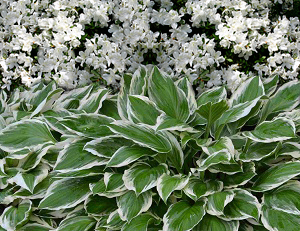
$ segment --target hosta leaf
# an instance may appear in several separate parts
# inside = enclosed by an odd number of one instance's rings
[[[273,94],[277,87],[278,79],[279,81],[279,77],[277,74],[276,76],[268,78],[265,79],[263,83],[264,84],[265,94],[269,96]]]
[[[297,215],[290,213],[285,212],[281,210],[273,209],[272,207],[268,207],[264,205],[262,207],[262,215],[261,220],[264,225],[267,229],[267,230],[274,231],[299,231],[300,215]]]
[[[106,173],[106,182],[104,182],[104,179],[101,180],[96,183],[92,184],[90,184],[90,190],[91,190],[93,194],[98,194],[99,196],[103,196],[109,198],[113,198],[124,194],[126,191],[127,190],[122,179],[122,174],[115,174],[115,175],[111,177],[112,174],[110,173]],[[107,191],[107,187],[108,185],[108,188],[112,190],[113,191]]]
[[[157,67],[154,67],[153,71],[151,72],[150,77],[148,83],[148,91],[150,99],[162,110],[168,115],[177,119],[182,122],[186,122],[190,115],[189,107],[187,99],[183,91],[179,88],[178,88],[170,77],[166,76],[159,71]]]
[[[233,91],[233,94],[229,101],[230,105],[232,106],[247,102],[254,100],[259,97],[263,95],[264,95],[264,87],[260,77],[257,76],[249,79],[242,83],[234,93]]]
[[[197,170],[199,171],[203,171],[210,167],[210,166],[215,165],[221,163],[229,163],[231,156],[229,152],[227,151],[221,151],[223,150],[214,153],[214,154],[204,157],[199,160],[196,161],[197,165],[198,165]]]
[[[115,120],[111,118],[103,115],[95,114],[77,114],[79,115],[75,115],[67,117],[66,117],[59,121],[59,123],[63,125],[68,131],[79,136],[87,137],[92,138],[98,138],[112,135],[113,134],[106,125],[107,125],[114,121]]]
[[[300,81],[294,80],[296,81],[291,81],[286,83],[279,88],[276,92],[270,99],[268,103],[268,107],[267,114],[268,114],[281,111],[289,111],[293,109],[300,104]]]
[[[106,221],[106,224],[105,224],[101,227],[105,227],[109,229],[116,230],[120,230],[125,223],[120,217],[119,212],[118,214],[118,210],[117,210],[113,212],[109,215],[109,216]]]
[[[240,185],[244,185],[256,175],[255,168],[255,164],[252,162],[248,162],[250,163],[245,162],[244,164],[243,162],[243,172],[236,173],[232,175],[226,175],[222,181],[224,183],[224,187],[228,188],[232,188],[236,187]]]
[[[219,140],[208,146],[207,146],[205,142],[204,144],[200,145],[202,149],[206,154],[211,155],[217,152],[222,151],[228,151],[232,157],[234,157],[234,153],[235,151],[234,146],[231,139],[227,137],[223,137],[219,139]]]
[[[257,199],[257,198],[247,191],[242,189],[235,189],[233,190],[234,194],[234,197],[232,201],[226,205],[223,211],[224,215],[220,217],[230,221],[233,220],[241,220],[249,218],[254,218],[258,221],[259,221],[260,211],[260,205]]]
[[[155,125],[157,117],[161,114],[156,107],[156,105],[145,96],[133,95],[129,95],[128,98],[129,102],[128,107],[128,116],[130,120],[136,123],[143,123],[151,125]]]
[[[139,66],[139,68],[134,72],[130,85],[129,94],[132,95],[145,95],[147,84],[147,80],[146,78],[148,74],[147,72],[147,68],[143,66]]]
[[[168,154],[167,152],[167,158],[178,171],[182,168],[184,161],[184,156],[183,151],[179,143],[175,137],[170,132],[164,131],[161,133],[165,135],[163,136],[166,137],[171,145],[171,150]]]
[[[30,171],[22,173],[23,172],[20,172],[8,181],[13,182],[32,193],[36,185],[46,178],[48,174],[49,168],[47,165],[43,164]]]
[[[224,173],[229,175],[233,175],[237,173],[243,172],[243,171],[241,163],[236,162],[233,160],[232,159],[229,163],[225,164],[222,163],[213,165],[208,168],[209,171],[213,173]]]
[[[116,199],[112,198],[103,197],[96,195],[91,195],[85,202],[85,209],[88,214],[93,214],[91,215],[98,216],[109,215],[109,214],[117,209]]]
[[[197,99],[197,103],[198,107],[202,105],[206,104],[209,102],[211,102],[213,104],[221,101],[227,98],[227,95],[225,87],[216,87],[211,89],[210,89],[202,93]]]
[[[121,120],[121,118],[118,113],[117,102],[117,101],[111,98],[112,99],[106,99],[102,104],[102,106],[99,111],[100,114],[105,115],[112,118],[116,120]]]
[[[124,183],[123,176],[123,174],[117,173],[105,172],[103,180],[104,180],[104,185],[105,183],[106,188],[105,190],[109,192],[118,192],[126,190]]]
[[[136,197],[136,195],[134,191],[128,191],[128,192],[121,196],[117,198],[118,212],[122,220],[130,222],[133,218],[137,216],[143,212],[146,212],[151,207],[152,201],[152,192],[150,191],[145,192]]]
[[[144,214],[142,214],[134,218],[129,222],[127,223],[123,226],[121,231],[130,231],[134,230],[139,231],[147,231],[148,225],[150,223],[156,220],[158,218],[155,218],[152,214],[146,213]]]
[[[33,148],[39,145],[40,146],[49,143],[54,144],[56,141],[52,135],[47,124],[41,121],[34,119],[29,120],[23,120],[9,125],[5,128],[0,131],[0,148],[8,152],[12,152],[21,150],[25,148]]]
[[[78,110],[82,110],[86,112],[87,113],[93,113],[98,112],[98,111],[102,106],[102,102],[106,99],[108,92],[108,90],[106,89],[97,89],[96,92],[91,93],[88,98],[86,98],[80,101],[80,106],[79,104]]]
[[[200,132],[187,124],[188,123],[181,122],[178,120],[172,117],[162,114],[162,115],[158,117],[156,125],[156,131],[164,130],[173,131],[185,131],[193,133],[195,133]]]
[[[297,142],[287,142],[283,144],[281,149],[276,153],[276,157],[283,155],[289,155],[293,157],[294,158],[300,158],[300,144]]]
[[[83,149],[95,155],[104,158],[111,158],[116,152],[116,151],[125,146],[130,146],[135,143],[131,141],[118,136],[108,136],[110,137],[98,138],[86,143],[86,144]]]
[[[176,190],[180,190],[184,188],[188,182],[189,181],[189,177],[187,176],[178,175],[172,176],[165,174],[164,174],[160,176],[157,182],[157,190],[159,195],[163,200],[166,204],[166,202],[171,193]]]
[[[163,220],[164,224],[163,231],[171,231],[175,230],[180,231],[186,231],[190,230],[198,224],[201,220],[205,214],[205,206],[206,202],[202,200],[198,200],[195,204],[191,205],[185,201],[181,201],[174,204],[170,206],[166,214],[164,215]]]
[[[74,101],[79,101],[84,98],[87,98],[93,88],[93,86],[89,86],[91,85],[83,87],[74,89],[67,92],[64,92],[64,94],[62,94],[60,98],[57,99],[53,106],[54,109],[55,107],[55,110],[63,108],[68,109],[72,108],[76,108],[79,106],[79,102],[78,105],[76,107],[72,107],[72,104],[74,104]]]
[[[206,214],[202,219],[198,225],[192,230],[195,231],[237,231],[239,230],[239,221],[226,221],[219,218],[215,216],[212,216],[208,214]]]
[[[1,227],[8,231],[14,231],[19,228],[23,226],[28,220],[31,213],[32,207],[32,202],[28,200],[23,200],[18,206],[18,207],[11,206],[5,209],[2,214],[0,218],[0,223]]]
[[[274,142],[272,143],[256,143],[256,142],[252,144],[247,151],[248,152],[244,152],[239,155],[239,159],[243,161],[243,162],[258,161],[264,158],[265,157],[270,156],[275,153],[277,145],[278,144]]]
[[[19,162],[18,167],[24,170],[24,171],[28,171],[33,169],[40,163],[42,159],[53,146],[52,147],[51,143],[47,143],[49,144],[46,144],[40,148],[39,149],[39,146],[37,150],[31,150],[26,157]]]
[[[298,162],[289,162],[281,164],[280,164],[269,169],[260,175],[254,183],[252,188],[250,189],[258,192],[262,192],[270,190],[275,188],[283,184],[294,177],[300,174],[300,162],[296,161]]]
[[[48,231],[53,229],[52,227],[48,225],[44,225],[35,223],[28,223],[25,225],[20,229],[17,231],[34,231],[32,230],[37,231]],[[0,230],[2,231],[1,228]]]
[[[144,156],[153,156],[157,154],[157,153],[150,149],[135,145],[134,146],[128,147],[125,146],[118,149],[113,155],[107,164],[107,167],[121,167],[126,166]]]
[[[287,183],[283,185],[269,193],[265,193],[263,199],[263,204],[270,208],[271,208],[283,211],[290,214],[294,214],[300,216],[300,198],[299,200],[300,192],[300,182],[298,181],[288,181]]]
[[[231,191],[227,191],[217,192],[208,196],[207,199],[208,199],[207,208],[207,212],[212,215],[222,215],[224,210],[225,206],[232,201],[235,195],[233,191],[229,190]]]
[[[205,182],[196,177],[190,177],[188,184],[184,187],[184,193],[188,196],[195,201],[196,201],[201,197],[207,196],[216,192],[218,192],[222,190],[223,188],[223,184],[221,181],[211,180],[205,181]]]
[[[300,109],[297,109],[293,110],[289,112],[285,112],[281,113],[277,116],[282,117],[283,117],[287,118],[291,120],[295,123],[296,127],[296,131],[299,132],[300,130]]]
[[[169,173],[168,168],[168,166],[164,164],[161,164],[155,167],[151,167],[150,165],[142,163],[137,163],[137,164],[133,166],[127,170],[125,170],[123,176],[123,180],[127,189],[136,191],[134,192],[138,195],[154,187],[156,187],[158,178],[163,174],[165,173]]]
[[[105,158],[101,158],[88,152],[88,151],[83,150],[83,149],[86,144],[88,140],[82,139],[83,140],[79,139],[78,140],[70,141],[59,154],[57,161],[54,167],[55,170],[61,172],[65,172],[79,170],[88,169],[95,166],[104,165],[109,161]]]
[[[250,113],[251,109],[255,107],[259,99],[260,98],[256,98],[255,100],[249,101],[243,103],[237,104],[232,107],[225,112],[224,113],[218,121],[218,125],[226,124],[229,123],[234,122],[246,116]]]
[[[279,141],[287,140],[295,137],[295,127],[294,123],[291,120],[281,117],[277,118],[276,118],[271,121],[266,121],[260,124],[252,131],[247,131],[243,133],[245,136],[257,142],[269,143]]]
[[[208,121],[206,122],[211,124],[221,117],[222,115],[228,108],[227,102],[224,100],[223,100],[216,103],[209,102],[200,106],[197,111],[201,116],[207,120]]]
[[[49,93],[44,99],[35,109],[31,114],[30,117],[31,118],[41,112],[43,112],[51,109],[52,107],[53,102],[59,98],[62,93],[63,89],[56,89]]]
[[[123,120],[127,120],[128,118],[127,109],[128,101],[128,97],[132,76],[131,74],[124,74],[124,75],[121,81],[121,87],[120,91],[118,95],[117,104],[119,115]]]
[[[197,102],[195,98],[195,94],[191,84],[188,79],[187,77],[184,77],[175,82],[175,83],[185,94],[188,101],[190,112],[192,114],[194,113],[197,108]]]
[[[59,226],[55,231],[71,231],[69,230],[76,231],[87,231],[92,230],[92,227],[95,226],[96,222],[95,219],[92,218],[87,216],[75,216],[73,217],[67,218],[62,221],[61,222]]]
[[[86,199],[89,195],[91,193],[89,187],[89,183],[95,181],[95,177],[88,177],[84,178],[64,178],[56,181],[50,185],[44,198],[40,201],[39,206],[40,209],[58,210],[68,208],[74,207]]]
[[[55,178],[77,178],[91,176],[103,175],[104,173],[104,166],[94,166],[94,167],[87,169],[79,170],[64,172],[55,172]]]
[[[144,125],[140,125],[127,121],[117,121],[109,125],[109,128],[115,133],[116,133],[141,145],[149,148],[155,151],[165,153],[170,151],[171,149],[171,145],[167,139],[160,133],[155,133],[155,132],[150,126]]]

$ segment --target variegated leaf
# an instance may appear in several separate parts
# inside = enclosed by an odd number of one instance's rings
[[[150,165],[142,163],[138,163],[133,166],[127,170],[125,170],[123,176],[123,180],[127,189],[135,191],[137,195],[138,195],[154,187],[156,187],[158,178],[163,174],[165,173],[169,174],[168,167],[166,164],[161,164],[155,167],[151,167]]]
[[[283,117],[279,117],[277,118],[276,118],[271,121],[266,121],[260,124],[252,131],[247,131],[243,133],[244,135],[245,136],[257,142],[268,143],[287,140],[295,137],[295,124],[290,120]]]
[[[207,213],[208,213],[215,216],[217,215],[219,216],[224,214],[224,209],[226,205],[230,203],[233,199],[235,195],[235,193],[231,190],[226,190],[228,191],[217,192],[208,196],[207,199],[208,199],[207,208]]]
[[[199,108],[200,106],[208,103],[209,102],[213,103],[211,104],[217,103],[227,98],[227,95],[225,87],[217,87],[210,89],[202,93],[197,99],[197,104]]]
[[[59,210],[61,209],[70,208],[74,207],[86,199],[90,194],[89,184],[94,181],[95,182],[97,178],[93,177],[86,177],[84,178],[64,178],[56,181],[50,185],[44,198],[40,201],[39,205],[39,209]]]
[[[21,228],[28,220],[32,210],[32,202],[29,200],[24,200],[16,207],[12,206],[8,207],[5,209],[0,217],[0,226],[6,230],[7,231],[14,231],[17,229]]]
[[[238,231],[239,229],[239,221],[226,221],[215,216],[212,216],[208,214],[206,214],[202,219],[198,225],[192,230],[195,231],[218,231],[216,230],[225,231]]]
[[[164,174],[160,176],[157,182],[157,190],[159,195],[163,200],[166,204],[168,198],[171,194],[172,192],[176,190],[180,190],[184,188],[188,182],[189,180],[189,176],[176,175],[172,176],[165,174]]]
[[[61,221],[60,225],[59,226],[55,231],[71,231],[69,230],[76,231],[88,231],[92,230],[92,227],[94,227],[96,223],[96,220],[91,217],[85,216],[72,216],[74,217],[67,218]]]
[[[126,166],[144,156],[153,156],[157,154],[157,153],[152,150],[148,148],[143,147],[136,145],[134,145],[130,147],[126,146],[124,146],[118,149],[113,155],[107,164],[107,167],[121,167]]]
[[[128,191],[128,192],[121,196],[117,198],[118,212],[120,216],[121,219],[125,221],[129,221],[129,222],[134,218],[141,214],[142,212],[146,212],[151,207],[152,203],[152,192],[150,191],[145,192],[136,197],[136,195],[134,191]]]
[[[151,127],[147,125],[143,125],[135,124],[131,122],[127,121],[116,121],[109,125],[109,127],[113,132],[123,136],[123,137],[131,140],[141,145],[149,148],[155,151],[165,153],[170,151],[171,149],[171,145],[169,141],[160,133],[159,132],[155,133],[155,132]]]
[[[171,205],[166,213],[163,218],[164,225],[163,227],[163,231],[174,231],[172,230],[181,231],[185,231],[190,230],[198,224],[201,220],[205,214],[205,206],[206,202],[204,200],[200,200],[195,203],[196,204],[191,205],[185,201],[181,201]]]
[[[127,114],[128,112],[128,118],[132,121],[136,123],[144,123],[150,125],[155,125],[158,117],[161,113],[156,107],[156,106],[153,102],[149,100],[149,98],[145,96],[135,95],[129,95],[128,98],[128,109]]]
[[[67,117],[66,117],[59,121],[59,123],[63,125],[68,131],[79,136],[93,138],[97,138],[109,136],[114,134],[109,130],[110,129],[106,126],[115,120],[111,118],[103,115],[95,114],[77,114],[79,115],[75,115]]]
[[[280,164],[272,167],[266,171],[261,174],[254,183],[251,189],[252,190],[258,192],[262,192],[270,190],[275,188],[283,184],[294,177],[300,174],[300,164],[299,160],[294,162],[289,162]]]
[[[39,120],[35,119],[28,120],[24,120],[10,124],[5,128],[0,131],[0,148],[8,152],[12,152],[21,150],[25,148],[33,148],[37,146],[41,146],[47,143],[53,144],[57,142],[51,133],[47,124]]]
[[[55,165],[54,170],[61,172],[77,171],[79,170],[88,169],[92,167],[97,166],[106,165],[108,161],[108,159],[99,157],[99,156],[94,155],[87,151],[83,149],[86,144],[89,140],[83,139],[78,139],[76,140],[70,141],[59,154]]]
[[[157,67],[154,67],[150,75],[148,83],[148,88],[149,98],[156,104],[158,108],[165,112],[168,115],[177,119],[182,122],[186,122],[190,115],[188,101],[184,93],[181,89],[176,86],[172,79],[159,71]]]
[[[260,77],[257,76],[257,77],[250,78],[241,84],[236,91],[234,91],[232,96],[229,101],[229,103],[232,107],[233,106],[243,103],[255,100],[256,99],[263,95],[264,95],[264,87]]]
[[[223,188],[223,182],[215,180],[202,181],[197,177],[190,177],[188,184],[183,189],[185,194],[195,201],[197,201],[199,198],[213,194],[213,193],[221,191]]]

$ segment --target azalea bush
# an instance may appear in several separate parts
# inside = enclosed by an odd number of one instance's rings
[[[278,87],[278,75],[264,81],[259,77],[249,78],[228,97],[225,87],[216,87],[196,96],[187,78],[182,78],[175,82],[164,72],[155,67],[150,72],[141,67],[133,74],[124,75],[119,94],[111,94],[107,89],[94,85],[63,92],[54,81],[47,85],[41,83],[26,91],[16,90],[9,98],[2,90],[0,101],[0,201],[1,205],[0,230],[46,230],[66,231],[73,230],[122,230],[207,231],[244,231],[249,230],[298,231],[300,220],[299,209],[300,183],[297,177],[300,173],[300,148],[299,144],[300,118],[300,82],[295,80]]]
[[[141,65],[148,65],[149,72],[154,64],[177,79],[188,75],[189,80],[201,89],[226,84],[232,92],[244,81],[250,77],[258,75],[263,78],[279,75],[282,83],[299,77],[299,38],[299,0],[251,0],[218,0],[214,1],[206,0],[199,1],[191,0],[176,1],[164,0],[108,0],[102,1],[70,0],[2,0],[0,4],[1,15],[0,20],[0,86],[9,91],[16,87],[29,87],[43,80],[50,81],[55,80],[61,88],[70,89],[98,81],[118,89],[124,73],[132,73]]]

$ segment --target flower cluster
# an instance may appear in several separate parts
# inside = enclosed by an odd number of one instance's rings
[[[12,82],[20,80],[23,85],[29,86],[43,79],[47,81],[56,80],[60,86],[69,89],[91,82],[96,71],[98,79],[108,84],[117,85],[124,72],[133,72],[142,64],[150,68],[154,64],[172,76],[178,78],[185,75],[189,77],[191,81],[202,80],[206,87],[227,84],[229,90],[233,91],[242,81],[254,75],[258,75],[264,78],[278,74],[285,79],[294,79],[298,77],[300,58],[299,54],[300,42],[300,25],[298,17],[271,16],[271,8],[281,3],[282,9],[293,6],[293,1],[261,0],[225,0],[181,1],[180,5],[169,0],[102,0],[2,0],[0,4],[0,86],[9,90]]]

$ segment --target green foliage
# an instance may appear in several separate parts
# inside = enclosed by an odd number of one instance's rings
[[[149,74],[145,68],[140,68],[132,75],[124,76],[121,91],[114,95],[96,86],[89,86],[65,92],[53,83],[48,85],[40,84],[29,90],[21,92],[17,90],[8,98],[4,91],[0,92],[0,203],[6,206],[0,217],[0,230],[28,230],[87,231],[134,230],[138,231],[155,230],[173,231],[202,230],[225,231],[260,230],[297,231],[300,220],[300,183],[296,178],[300,173],[300,81],[292,81],[278,88],[276,78],[264,82],[258,77],[247,79],[229,98],[224,87],[213,88],[196,97],[188,79],[181,79],[176,82],[155,67]]]

